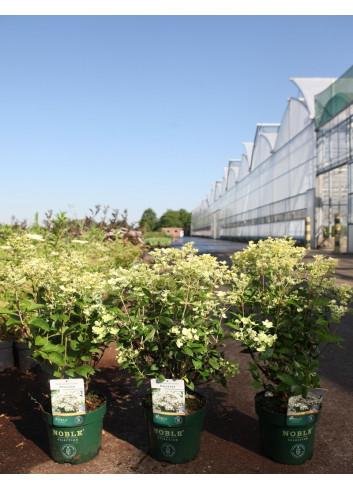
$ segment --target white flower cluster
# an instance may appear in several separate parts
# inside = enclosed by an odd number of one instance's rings
[[[33,240],[38,241],[44,242],[45,240],[45,239],[42,235],[34,234],[28,234],[28,232],[25,236]]]
[[[278,337],[277,334],[269,334],[266,330],[273,328],[273,324],[267,319],[263,321],[261,325],[257,324],[247,317],[244,317],[240,320],[236,320],[235,323],[238,329],[232,336],[235,340],[239,341],[249,346],[254,350],[260,352],[265,351],[267,347],[272,347]]]
[[[200,337],[198,333],[198,330],[194,328],[190,328],[174,326],[170,329],[170,333],[176,335],[176,344],[178,348],[180,348],[188,341],[193,340],[197,341]]]
[[[84,403],[84,398],[82,392],[78,391],[58,391],[53,393],[51,399],[53,412],[58,413],[70,413],[83,411],[85,410]]]
[[[101,302],[97,301],[90,305],[83,310],[87,323],[91,323],[91,317],[94,316],[100,318],[95,320],[92,327],[92,331],[94,334],[93,343],[98,344],[104,342],[107,335],[114,335],[116,332],[116,313],[114,313],[112,309],[107,309]]]
[[[152,389],[152,400],[154,408],[159,411],[179,412],[183,410],[184,406],[184,402],[183,393],[180,391],[170,391],[166,392],[159,389]]]

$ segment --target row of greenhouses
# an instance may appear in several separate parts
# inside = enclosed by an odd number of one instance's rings
[[[353,66],[339,78],[290,78],[298,89],[300,96],[289,98],[281,123],[257,123],[253,142],[243,142],[244,152],[240,158],[230,160],[224,168],[222,177],[213,183],[210,191],[192,212],[191,235],[224,239],[257,239],[269,236],[291,236],[300,241],[307,242],[313,248],[333,245],[336,227],[339,221],[341,251],[353,251],[353,174],[352,170],[353,114]]]

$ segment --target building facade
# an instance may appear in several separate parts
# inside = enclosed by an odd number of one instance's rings
[[[182,228],[174,227],[171,227],[167,228],[162,228],[162,231],[166,233],[172,237],[172,238],[176,238],[183,237],[184,235],[184,229]]]
[[[240,159],[229,161],[228,166],[223,169],[223,178],[213,183],[211,191],[192,213],[191,235],[228,239],[255,239],[288,235],[299,241],[306,241],[305,221],[309,218],[311,229],[310,244],[314,249],[329,239],[332,234],[336,214],[340,214],[342,234],[342,251],[353,251],[352,187],[353,75],[353,67],[339,78],[291,78],[292,82],[298,87],[301,95],[297,98],[289,98],[281,123],[257,123],[254,142],[244,144],[244,153]]]

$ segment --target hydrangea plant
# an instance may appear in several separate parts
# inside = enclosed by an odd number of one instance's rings
[[[339,260],[318,255],[311,259],[305,259],[306,249],[302,247],[297,247],[293,238],[284,238],[261,240],[256,244],[250,241],[248,248],[233,255],[232,276],[230,297],[233,304],[228,325],[233,329],[233,338],[244,345],[244,351],[250,355],[249,367],[253,378],[252,386],[256,389],[262,388],[275,396],[284,407],[290,395],[301,395],[307,397],[308,387],[320,387],[320,377],[318,373],[320,355],[324,346],[331,343],[340,346],[343,339],[336,334],[337,325],[347,310],[353,293],[350,286],[337,284],[333,273]]]
[[[87,267],[85,254],[77,250],[56,250],[46,257],[37,252],[36,243],[32,236],[18,235],[9,238],[6,244],[7,257],[0,261],[0,288],[3,294],[3,306],[0,313],[8,325],[17,326],[33,351],[33,358],[45,364],[54,377],[83,377],[88,380],[95,372],[95,367],[104,351],[115,335],[115,312],[104,304],[105,286],[106,282],[104,273],[90,271]]]
[[[145,379],[151,378],[166,379],[184,379],[192,390],[196,383],[213,380],[225,386],[227,379],[238,373],[238,365],[224,356],[226,333],[224,327],[224,320],[229,307],[224,289],[228,277],[226,264],[218,262],[216,258],[206,254],[198,255],[191,242],[179,249],[173,248],[155,250],[151,254],[153,259],[152,264],[140,263],[129,270],[121,269],[111,274],[109,282],[118,318],[117,340],[117,361],[121,368],[126,369],[133,373],[139,385]]]

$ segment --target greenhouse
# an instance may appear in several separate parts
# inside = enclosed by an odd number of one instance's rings
[[[339,78],[290,78],[298,88],[301,96],[289,99],[281,123],[257,123],[254,141],[243,143],[244,152],[240,159],[230,160],[223,170],[223,177],[212,184],[211,191],[192,213],[191,235],[222,239],[255,239],[288,235],[315,248],[323,246],[330,247],[335,245],[335,231],[340,228],[339,242],[341,251],[353,251],[353,191],[352,162],[353,122],[353,66]]]

